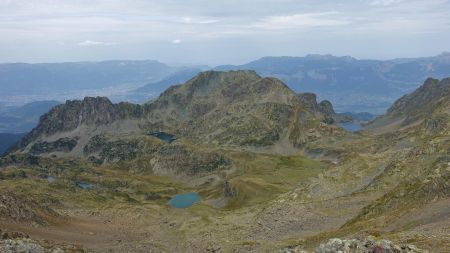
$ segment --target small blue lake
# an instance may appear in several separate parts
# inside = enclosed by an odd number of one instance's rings
[[[55,182],[56,180],[56,178],[52,176],[48,176],[47,179],[48,182],[51,183]]]
[[[174,195],[170,201],[169,202],[170,206],[176,208],[187,208],[193,205],[201,200],[201,197],[196,193],[193,192],[189,193]]]
[[[171,134],[163,132],[154,132],[149,134],[149,135],[154,136],[158,138],[167,143],[170,143],[176,140],[175,136]]]
[[[348,122],[346,123],[339,123],[338,125],[343,128],[347,131],[352,132],[356,132],[362,129],[362,125],[360,123],[356,122]]]
[[[80,181],[82,182],[77,182],[77,186],[83,189],[89,189],[94,188],[95,185],[92,184],[88,182],[86,182]]]

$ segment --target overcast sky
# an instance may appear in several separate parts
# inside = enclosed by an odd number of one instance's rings
[[[0,62],[50,62],[115,59],[156,59],[164,62],[201,63],[210,65],[243,63],[264,56],[301,56],[312,53],[343,55],[349,55],[359,58],[374,58],[379,59],[435,55],[450,50],[450,0],[262,0],[0,0]]]

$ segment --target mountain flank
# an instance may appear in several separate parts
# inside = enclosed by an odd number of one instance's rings
[[[423,85],[413,92],[399,99],[388,109],[386,114],[376,119],[366,126],[367,130],[378,132],[382,132],[407,128],[422,125],[423,130],[437,131],[446,127],[446,123],[450,113],[450,78],[439,80],[430,78],[425,81]]]

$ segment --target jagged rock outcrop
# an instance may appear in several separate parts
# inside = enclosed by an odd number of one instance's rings
[[[143,115],[141,106],[128,103],[113,104],[110,100],[104,97],[85,97],[82,101],[76,100],[68,101],[64,104],[56,106],[47,113],[41,116],[38,126],[34,129],[20,141],[16,148],[23,148],[40,138],[50,136],[59,133],[73,130],[83,125],[105,125],[113,123],[115,121],[131,118],[139,118]]]

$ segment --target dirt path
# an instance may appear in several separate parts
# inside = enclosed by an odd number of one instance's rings
[[[89,252],[161,252],[152,242],[152,235],[147,232],[143,229],[143,224],[139,225],[136,221],[125,216],[119,217],[111,215],[79,213],[75,216],[71,216],[64,221],[58,223],[45,226],[32,226],[28,223],[18,223],[6,221],[0,221],[0,227],[4,228],[10,231],[19,231],[24,233],[37,240],[46,240],[60,244],[68,244],[78,246],[85,249]]]

